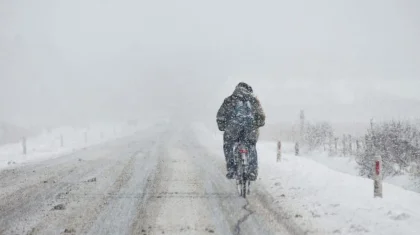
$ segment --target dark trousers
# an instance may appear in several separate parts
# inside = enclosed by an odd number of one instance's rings
[[[227,171],[235,171],[236,167],[234,161],[234,147],[242,133],[244,136],[244,140],[247,145],[249,152],[249,170],[257,176],[258,170],[258,157],[257,153],[256,146],[258,135],[257,130],[253,130],[253,129],[246,126],[232,124],[226,130],[224,134],[224,151],[226,162],[227,167]]]

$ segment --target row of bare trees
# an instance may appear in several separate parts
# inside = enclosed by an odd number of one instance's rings
[[[376,155],[380,155],[383,160],[383,173],[384,177],[409,173],[420,180],[420,129],[418,124],[407,121],[388,121],[375,124],[372,122],[370,128],[367,129],[365,135],[356,137],[349,135],[335,136],[332,125],[327,122],[319,122],[315,123],[305,122],[300,144],[301,148],[310,151],[321,149],[328,151],[330,156],[349,156],[354,157],[359,166],[359,174],[365,176],[372,177],[373,169],[373,160]]]

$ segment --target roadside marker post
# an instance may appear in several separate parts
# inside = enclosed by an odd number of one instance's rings
[[[382,188],[383,188],[382,181],[382,159],[380,155],[376,156],[375,155],[374,168],[374,196],[375,198],[378,197],[382,198],[383,197],[383,193]]]
[[[281,160],[281,154],[282,156],[281,151],[281,141],[278,141],[277,146],[277,162],[280,162]]]

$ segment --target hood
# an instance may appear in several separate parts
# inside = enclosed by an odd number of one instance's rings
[[[254,96],[253,95],[253,94],[246,89],[242,87],[238,87],[234,90],[233,95],[235,97],[236,97],[247,100],[252,100]]]

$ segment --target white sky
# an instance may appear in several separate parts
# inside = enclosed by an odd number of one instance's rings
[[[194,117],[199,113],[214,116],[221,101],[233,88],[234,83],[227,86],[227,77],[250,82],[266,107],[267,114],[273,120],[292,119],[300,108],[307,107],[318,119],[351,120],[365,120],[370,116],[385,116],[396,113],[403,116],[419,115],[420,89],[420,4],[417,0],[293,1],[223,1],[219,0],[207,1],[185,0],[173,1],[97,0],[0,0],[0,120],[24,123],[55,123],[139,116],[160,111],[186,113]],[[367,104],[382,101],[391,101],[374,110]],[[331,107],[341,104],[348,109],[348,114]],[[408,107],[396,107],[395,100],[403,102]]]

